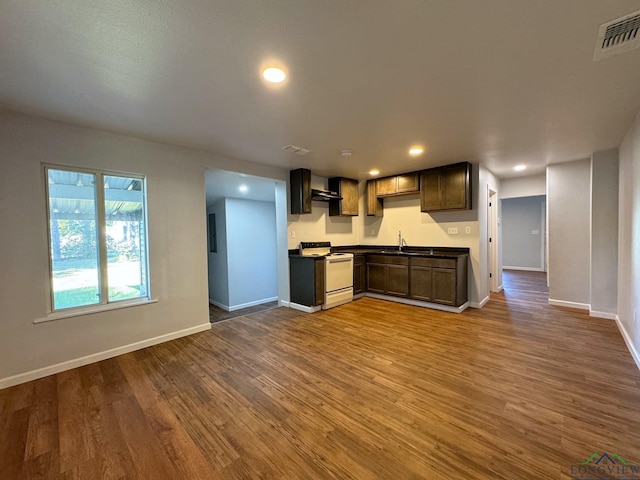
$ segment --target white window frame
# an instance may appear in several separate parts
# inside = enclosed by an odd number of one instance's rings
[[[49,280],[47,284],[48,294],[47,317],[39,319],[35,319],[34,323],[95,313],[108,310],[124,308],[149,303],[155,303],[159,300],[151,298],[151,287],[149,257],[148,200],[146,175],[127,172],[43,163],[43,168],[45,188],[46,213],[47,249]],[[100,303],[59,309],[54,309],[53,269],[50,208],[50,202],[48,174],[48,170],[62,170],[71,172],[91,174],[95,176],[96,200],[96,208],[97,212],[96,223],[97,246],[99,263],[98,274],[98,280],[100,295]],[[141,180],[143,190],[144,228],[146,283],[146,295],[130,299],[109,300],[108,287],[107,245],[104,181],[104,176],[117,176]]]

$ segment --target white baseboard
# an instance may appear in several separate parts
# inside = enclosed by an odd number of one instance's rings
[[[458,307],[448,306],[429,302],[410,299],[369,292],[363,294],[368,297],[391,301],[404,304],[433,309],[454,313],[460,313],[470,306],[469,301]]]
[[[546,271],[542,268],[538,267],[530,267],[510,266],[502,266],[503,270],[508,270],[525,271],[542,272]]]
[[[600,318],[604,319],[615,320],[617,316],[615,313],[604,312],[596,311],[589,309],[589,315],[592,317]]]
[[[279,300],[278,299],[278,297],[269,297],[271,298],[267,298],[241,304],[228,307],[228,311],[234,311],[262,304],[271,302]]]
[[[314,306],[314,307],[298,304],[293,302],[289,302],[289,308],[301,311],[307,313],[314,313],[321,310],[322,306]]]
[[[279,300],[279,306],[281,307],[285,307],[289,308],[290,306],[290,302],[288,301],[283,300]]]
[[[640,354],[633,344],[631,338],[625,328],[618,315],[616,315],[615,318],[616,323],[621,334],[636,365],[640,370]]]
[[[496,293],[502,292],[504,288],[503,284],[502,284],[498,286],[498,289]]]
[[[553,299],[549,298],[548,303],[550,305],[564,307],[579,309],[584,310],[590,310],[590,306],[589,304],[573,302]]]
[[[207,323],[133,343],[82,357],[5,378],[0,380],[0,389],[2,389],[44,377],[86,365],[158,344],[211,329],[211,322]]]
[[[228,312],[229,310],[230,312],[230,307],[214,300],[210,299],[209,298],[209,303],[214,305]]]
[[[473,308],[480,308],[484,307],[491,297],[487,296],[479,302],[469,302],[469,306]]]

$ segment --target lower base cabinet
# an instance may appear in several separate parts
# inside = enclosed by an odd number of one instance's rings
[[[364,255],[354,255],[353,278],[353,282],[354,296],[365,292],[366,285],[366,264]]]
[[[375,293],[409,298],[417,300],[459,307],[468,301],[467,288],[467,255],[461,255],[456,258],[429,257],[373,254],[367,256],[366,269],[366,279],[367,291]]]
[[[290,257],[290,298],[291,302],[312,307],[324,304],[325,282],[325,261],[324,257],[319,258],[298,256],[296,257]]]
[[[407,257],[401,257],[378,255],[369,255],[367,258],[366,268],[367,278],[367,291],[375,293],[405,297],[409,295],[409,270]]]

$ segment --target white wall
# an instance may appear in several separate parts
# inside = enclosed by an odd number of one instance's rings
[[[545,195],[502,199],[502,244],[504,268],[544,271],[544,266],[543,250],[544,244],[543,208],[546,200]]]
[[[502,179],[501,184],[500,198],[507,198],[522,197],[546,195],[546,173],[536,175],[531,175],[527,176]]]
[[[219,168],[264,177],[288,182],[288,170],[229,159],[203,152],[60,123],[0,110],[0,226],[0,388],[114,355],[177,335],[183,335],[209,326],[207,279],[207,241],[204,178],[206,168]],[[41,162],[108,169],[147,175],[148,185],[149,252],[151,291],[156,303],[36,324],[32,321],[47,316],[48,255],[44,179]],[[287,245],[280,247],[278,284],[284,297],[288,298],[288,276]],[[286,227],[283,221],[281,239],[285,236]]]
[[[224,308],[229,305],[229,297],[228,266],[226,205],[224,199],[220,199],[211,206],[207,208],[207,214],[215,213],[216,217],[217,252],[213,253],[209,251],[208,256],[208,271],[209,301]]]
[[[590,208],[591,164],[590,159],[575,161],[547,166],[547,183],[549,255],[548,273],[550,302],[558,304],[564,303],[577,308],[589,308],[590,300],[590,279],[591,239]]]
[[[613,316],[617,309],[618,216],[618,149],[593,153],[591,161],[591,210],[592,214],[591,223],[591,239],[592,243],[591,256],[591,311]]]
[[[233,310],[271,301],[277,298],[277,274],[276,261],[277,257],[276,234],[276,220],[275,203],[231,198],[227,198],[225,202],[226,206],[226,232],[229,290],[228,307]]]
[[[635,356],[636,361],[640,367],[640,327],[636,321],[640,313],[640,114],[627,133],[619,149],[619,220],[618,259],[618,293],[617,312],[620,327]]]

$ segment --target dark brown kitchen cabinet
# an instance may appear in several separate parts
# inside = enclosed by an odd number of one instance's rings
[[[439,211],[470,210],[472,207],[471,196],[471,164],[467,162],[454,164],[422,171],[420,175],[420,189],[421,211],[426,212]]]
[[[367,216],[372,216],[383,217],[383,199],[377,196],[377,180],[368,180],[366,189],[367,201]]]
[[[358,216],[358,182],[357,180],[340,177],[335,177],[333,178],[329,178],[328,185],[329,190],[336,192],[343,198],[339,200],[335,199],[329,200],[329,216]]]
[[[402,256],[378,255],[368,255],[366,264],[367,270],[367,290],[371,292],[389,295],[404,297],[408,296],[409,290],[409,275],[408,258]]]
[[[290,298],[291,302],[301,305],[310,306],[318,306],[324,304],[325,282],[325,257],[318,258],[310,257],[296,256],[290,258]]]
[[[419,176],[418,172],[414,172],[395,176],[382,178],[376,180],[376,194],[378,197],[402,195],[419,192]]]
[[[301,168],[302,169],[292,170],[290,172],[290,207],[291,214],[306,214],[311,213],[311,174],[310,170]]]
[[[354,255],[353,274],[353,283],[354,295],[364,293],[366,285],[366,278],[365,255]]]
[[[467,291],[467,255],[462,255],[456,258],[445,258],[411,257],[409,266],[410,288],[410,298],[425,301],[454,306],[459,306],[467,302],[468,298]]]

